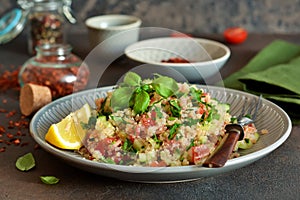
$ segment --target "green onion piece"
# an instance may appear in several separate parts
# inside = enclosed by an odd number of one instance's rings
[[[174,137],[177,132],[177,129],[182,125],[180,124],[177,123],[173,124],[170,128],[170,130],[168,138],[171,139]]]

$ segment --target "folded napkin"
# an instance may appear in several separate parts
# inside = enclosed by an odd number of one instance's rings
[[[246,91],[255,94],[262,94],[264,98],[267,98],[283,108],[290,116],[294,124],[300,124],[300,112],[296,112],[300,109],[300,46],[281,40],[276,40],[264,48],[244,67],[239,71],[233,74],[224,80],[224,86],[227,87]]]

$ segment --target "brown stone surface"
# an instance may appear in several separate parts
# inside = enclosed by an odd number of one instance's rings
[[[25,199],[108,199],[298,199],[300,183],[300,126],[293,126],[291,134],[285,143],[267,156],[246,167],[213,177],[209,177],[190,182],[167,184],[150,184],[126,182],[92,174],[68,165],[64,161],[37,147],[29,132],[28,128],[21,129],[23,136],[20,136],[21,142],[27,142],[27,146],[0,144],[6,147],[5,152],[0,152],[0,199],[6,200]],[[263,47],[275,39],[285,39],[300,45],[300,39],[298,35],[270,35],[250,34],[248,40],[240,45],[230,45],[233,54],[220,73],[225,77],[243,66]],[[2,65],[8,69],[10,65],[20,65],[28,59],[24,38],[19,38],[13,42],[6,45],[0,46],[0,60]],[[0,125],[5,126],[12,120],[18,120],[21,116],[19,109],[18,91],[8,91],[1,94],[0,107],[9,110],[17,110],[16,114],[8,119],[4,113],[0,113]],[[31,151],[36,159],[36,167],[28,172],[18,171],[15,166],[17,158]],[[103,84],[110,85],[122,75],[122,71],[127,68],[121,65],[128,65],[129,61],[124,57],[119,59],[117,65],[123,67],[106,71]],[[83,58],[87,53],[84,36],[80,36],[83,40],[77,41],[78,36],[74,35],[69,39],[74,48],[74,52]],[[61,181],[56,185],[46,185],[41,182],[39,176],[50,175],[58,177]],[[216,39],[223,42],[221,35],[203,35],[203,37]],[[2,99],[7,99],[9,103],[3,104]],[[95,73],[96,68],[91,68],[91,74]],[[14,129],[6,129],[11,132],[18,131]],[[1,138],[7,138],[4,134]]]

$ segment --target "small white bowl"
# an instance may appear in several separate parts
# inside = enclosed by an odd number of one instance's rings
[[[134,30],[130,32],[129,32],[123,40],[123,43],[128,45],[133,43],[137,41],[138,40],[139,32],[138,28],[140,27],[142,22],[140,18],[134,16],[126,15],[113,14],[111,15],[106,15],[96,16],[89,18],[85,21],[85,24],[88,29],[88,33],[91,47],[95,47],[96,46],[107,39],[115,35],[125,31]]]
[[[164,67],[169,67],[179,72],[190,82],[199,82],[204,81],[208,78],[218,73],[229,58],[231,53],[229,48],[223,44],[215,41],[201,38],[179,37],[165,37],[159,38],[149,39],[134,43],[125,49],[125,54],[131,59],[142,63]],[[163,60],[167,60],[172,58],[180,58],[189,61],[189,63],[174,63],[162,62]]]

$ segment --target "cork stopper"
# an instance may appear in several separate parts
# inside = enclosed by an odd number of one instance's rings
[[[20,95],[20,105],[21,113],[26,116],[30,115],[45,105],[51,102],[52,100],[51,91],[48,87],[32,84],[28,83],[30,84],[26,84],[21,88]]]

